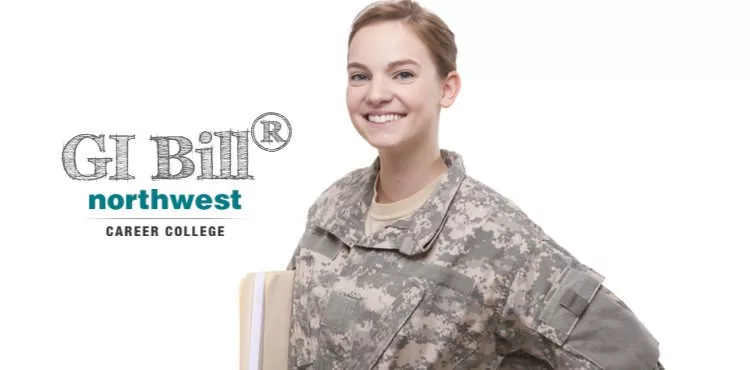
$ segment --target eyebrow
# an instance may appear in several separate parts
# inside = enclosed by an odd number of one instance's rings
[[[421,65],[414,60],[406,58],[408,59],[403,59],[392,62],[387,65],[387,69],[391,70],[401,66],[406,65],[412,64],[417,66]],[[350,62],[347,67],[348,69],[353,68],[357,68],[365,70],[369,70],[364,64],[356,62]]]

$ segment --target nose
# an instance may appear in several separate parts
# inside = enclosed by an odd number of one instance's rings
[[[368,103],[374,105],[378,105],[390,101],[392,98],[392,93],[388,84],[383,78],[377,78],[373,77],[371,80],[368,92],[366,98]]]

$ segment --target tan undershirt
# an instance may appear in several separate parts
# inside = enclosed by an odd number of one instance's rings
[[[417,192],[399,201],[390,203],[380,203],[376,202],[377,196],[377,187],[379,174],[374,184],[373,195],[371,205],[367,214],[365,225],[365,233],[368,235],[378,231],[387,225],[397,220],[408,217],[422,205],[430,195],[442,176],[438,176],[434,181],[427,185]]]

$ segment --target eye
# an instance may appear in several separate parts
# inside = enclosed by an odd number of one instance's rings
[[[409,79],[415,77],[415,74],[409,71],[401,71],[396,74],[396,78],[399,79]]]
[[[367,77],[364,73],[355,73],[351,75],[350,76],[350,80],[353,81],[364,81],[368,78]]]

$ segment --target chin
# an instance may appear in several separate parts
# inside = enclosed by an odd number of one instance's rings
[[[401,151],[406,148],[411,146],[406,138],[402,137],[391,137],[376,135],[372,135],[374,136],[365,137],[365,139],[371,146],[379,151]]]
[[[398,140],[394,140],[387,138],[365,138],[368,143],[374,148],[378,150],[387,150],[397,148],[400,146],[401,142]]]

